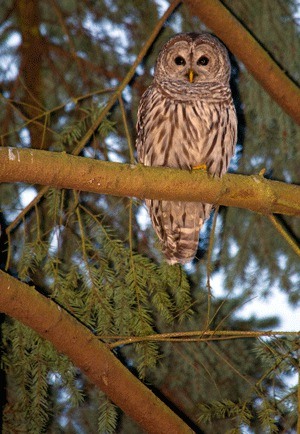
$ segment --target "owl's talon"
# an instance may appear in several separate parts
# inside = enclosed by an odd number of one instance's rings
[[[202,170],[207,171],[207,167],[206,164],[202,164],[194,166],[193,165],[192,170]]]

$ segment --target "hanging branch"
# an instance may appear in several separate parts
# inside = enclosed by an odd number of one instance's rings
[[[192,13],[200,18],[227,46],[236,57],[243,62],[247,69],[261,85],[282,108],[287,113],[300,125],[300,89],[285,73],[281,67],[275,62],[267,52],[259,43],[219,0],[185,0]]]
[[[204,171],[191,171],[176,169],[147,167],[140,165],[133,165],[101,161],[80,157],[76,157],[65,153],[13,148],[0,148],[0,182],[23,182],[84,191],[125,197],[152,198],[168,200],[203,202],[244,208],[264,214],[271,214],[276,213],[300,216],[300,186],[267,180],[260,175],[249,176],[228,174],[221,179],[211,177]]]
[[[42,337],[52,343],[58,351],[69,357],[95,385],[99,387],[109,398],[142,427],[145,432],[154,434],[167,433],[181,434],[194,432],[185,423],[162,402],[128,370],[122,364],[113,354],[104,343],[100,342],[90,331],[51,300],[38,293],[34,288],[23,283],[5,273],[0,270],[0,301],[1,311],[13,317],[34,330]]]

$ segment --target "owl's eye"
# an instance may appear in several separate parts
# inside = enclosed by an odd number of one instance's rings
[[[186,63],[185,59],[181,56],[177,56],[174,60],[175,64],[178,65],[184,66]]]
[[[209,59],[205,56],[201,56],[197,61],[197,65],[200,65],[205,66],[209,63]]]

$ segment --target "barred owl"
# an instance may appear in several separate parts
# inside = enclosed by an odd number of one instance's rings
[[[207,33],[183,33],[173,37],[164,45],[157,58],[153,82],[144,93],[141,99],[138,112],[136,144],[139,162],[147,166],[160,166],[192,170],[202,166],[213,176],[221,176],[226,172],[235,148],[237,132],[236,114],[232,99],[229,83],[231,69],[227,51],[223,44],[215,37]],[[192,260],[196,254],[200,230],[212,209],[212,205],[204,203],[157,200],[148,199],[146,202],[154,228],[162,244],[162,250],[169,264],[179,263],[183,264]]]

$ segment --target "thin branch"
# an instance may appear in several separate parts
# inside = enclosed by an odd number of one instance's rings
[[[108,348],[106,344],[99,341],[90,331],[51,300],[38,293],[34,288],[23,283],[5,273],[0,270],[0,301],[1,311],[13,317],[34,330],[42,337],[52,343],[58,351],[69,357],[95,385],[99,387],[109,398],[142,427],[145,432],[154,434],[167,433],[181,434],[192,433],[191,429],[132,374],[127,370]]]
[[[26,215],[32,208],[36,206],[40,199],[46,194],[50,187],[46,186],[44,187],[42,187],[42,188],[37,195],[18,215],[14,220],[6,229],[6,233],[10,235],[11,232]],[[8,267],[9,262],[10,264],[10,255],[8,255],[6,266],[6,270]]]
[[[208,292],[207,297],[208,297],[207,306],[207,327],[208,329],[210,323],[212,320],[210,319],[211,307],[212,292],[211,289],[211,276],[212,266],[211,262],[214,243],[215,233],[217,220],[219,209],[219,205],[215,208],[212,227],[209,239],[209,243],[207,255],[206,266],[206,270],[207,278],[206,287]]]
[[[212,203],[218,205],[233,206],[247,209],[264,214],[279,213],[289,215],[300,216],[300,186],[265,179],[260,175],[254,175],[250,176],[227,174],[220,179],[210,177],[206,172],[154,167],[147,167],[140,165],[133,165],[94,160],[89,158],[77,157],[61,152],[52,152],[36,150],[15,148],[0,148],[0,182],[22,182],[33,184],[47,185],[53,187],[79,190],[101,194],[108,194],[122,197],[153,198],[158,199]]]
[[[252,378],[249,378],[245,375],[241,373],[238,367],[236,367],[234,363],[225,355],[224,351],[221,352],[215,345],[213,342],[206,342],[207,346],[209,347],[211,351],[215,353],[218,358],[226,364],[229,368],[231,370],[239,377],[241,378],[247,383],[251,386],[253,386],[253,382]]]
[[[138,336],[124,336],[102,335],[98,337],[104,340],[113,340],[117,341],[109,344],[109,348],[113,349],[120,346],[127,345],[139,342],[170,342],[174,343],[187,342],[200,342],[215,341],[239,339],[251,339],[264,337],[287,336],[299,336],[299,332],[281,331],[233,331],[223,330],[219,331],[213,330],[200,330],[198,331],[176,332],[154,334],[156,335]]]
[[[135,163],[134,154],[134,150],[132,144],[131,137],[129,131],[128,123],[126,115],[126,111],[122,97],[121,95],[119,98],[119,103],[121,111],[123,124],[124,125],[125,135],[127,142],[129,151],[130,159],[130,163],[133,164]]]
[[[227,46],[244,64],[248,70],[270,95],[282,108],[287,113],[300,125],[300,89],[284,72],[281,67],[277,64],[250,33],[231,13],[219,0],[185,0],[185,3],[189,6],[192,13],[200,18]]]
[[[55,0],[51,0],[51,3],[54,11],[58,19],[58,21],[61,27],[62,31],[66,37],[68,42],[69,49],[71,56],[72,60],[77,64],[77,67],[80,73],[82,80],[86,85],[87,81],[87,73],[82,64],[80,61],[80,59],[77,54],[74,42],[72,36],[66,23],[66,20],[62,13],[62,12],[59,6]]]
[[[268,217],[269,219],[276,229],[287,242],[290,246],[295,252],[299,257],[300,255],[300,248],[297,244],[295,240],[290,236],[279,222],[277,218],[273,215],[268,215]]]
[[[33,123],[38,123],[35,121],[40,121],[38,124],[45,118],[50,116],[52,114],[64,109],[66,105],[70,104],[70,102],[77,104],[81,101],[92,97],[97,95],[115,92],[116,88],[105,88],[84,94],[79,96],[73,97],[65,102],[51,109],[46,110],[32,118],[26,120],[26,122],[15,128],[6,132],[6,133],[0,135],[1,143],[4,143],[4,138],[5,138],[14,133]],[[22,112],[22,107],[27,108],[28,104],[22,101],[18,101],[11,98],[6,98],[0,93],[0,100],[2,100],[4,104],[10,105],[14,110],[18,110],[18,113],[24,118],[25,118]],[[53,130],[50,132],[59,135],[59,134]]]
[[[219,206],[217,206],[214,211],[214,213],[213,222],[209,239],[209,243],[207,255],[206,266],[207,281],[206,286],[209,295],[211,298],[211,287],[210,282],[212,267],[211,261],[212,259],[212,255],[215,238],[215,234],[217,219],[219,211]]]

